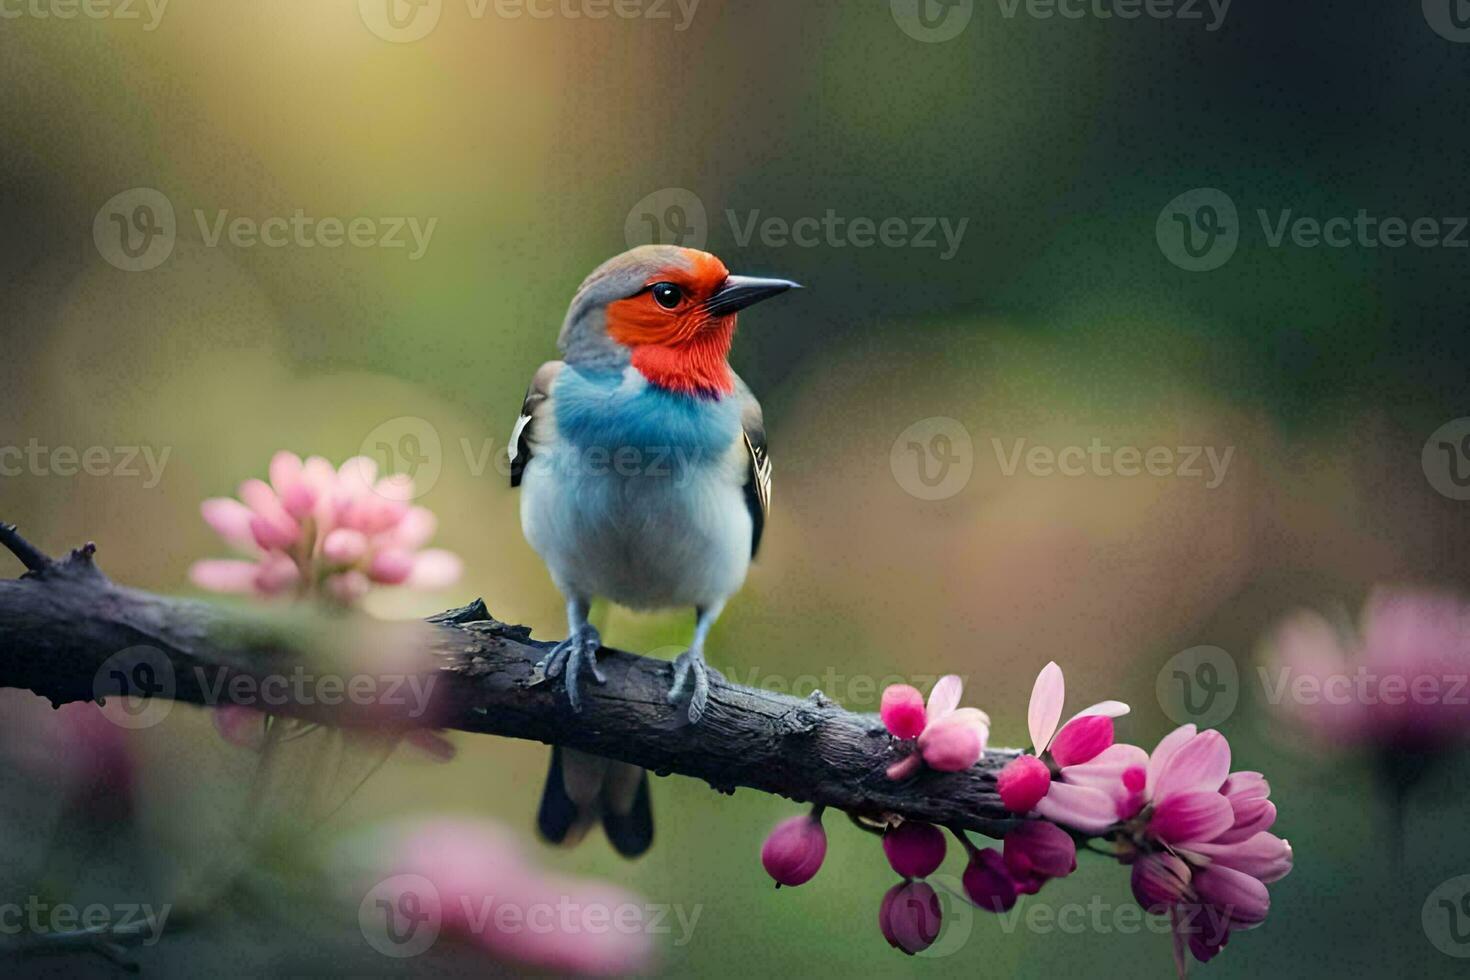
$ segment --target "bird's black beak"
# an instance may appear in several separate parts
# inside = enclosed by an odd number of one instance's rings
[[[789,280],[730,275],[706,303],[706,308],[709,313],[716,316],[732,314],[765,299],[779,294],[793,288],[800,288],[799,284]]]

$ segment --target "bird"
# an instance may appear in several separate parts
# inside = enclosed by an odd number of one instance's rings
[[[571,301],[556,342],[563,357],[543,364],[534,374],[509,441],[510,486],[520,488],[521,530],[565,600],[568,634],[536,666],[540,680],[561,680],[571,709],[580,713],[583,681],[607,682],[597,662],[601,633],[587,621],[591,603],[600,598],[633,609],[694,608],[695,624],[689,648],[674,660],[668,698],[695,725],[708,709],[711,669],[704,658],[708,634],[728,601],[741,587],[760,545],[771,501],[771,464],[760,402],[727,363],[739,311],[799,286],[793,280],[733,275],[715,255],[690,247],[656,244],[635,247],[604,262],[583,281]],[[576,844],[599,817],[614,849],[633,858],[651,846],[653,828],[647,774],[642,768],[554,746],[537,828],[550,843]]]

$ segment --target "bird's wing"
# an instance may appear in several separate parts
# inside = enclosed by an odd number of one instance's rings
[[[510,468],[510,487],[519,487],[525,466],[533,455],[535,445],[546,438],[547,419],[552,409],[551,390],[556,379],[564,364],[561,360],[544,363],[536,372],[526,394],[519,417],[512,431],[508,445]]]
[[[749,388],[737,376],[736,381],[736,396],[740,402],[743,439],[749,462],[744,490],[746,502],[752,519],[752,559],[758,551],[771,502],[772,482],[772,466],[768,449],[761,405]]]

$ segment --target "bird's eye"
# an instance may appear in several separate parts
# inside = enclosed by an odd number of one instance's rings
[[[677,306],[684,296],[679,286],[669,282],[655,283],[651,288],[652,294],[659,305],[665,309],[672,310]]]

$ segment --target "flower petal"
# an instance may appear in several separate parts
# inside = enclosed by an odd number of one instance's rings
[[[1164,766],[1152,790],[1152,798],[1157,802],[1172,794],[1199,791],[1217,793],[1229,774],[1230,748],[1227,739],[1217,731],[1209,730],[1197,734],[1174,753]]]
[[[1224,911],[1232,923],[1248,927],[1264,921],[1270,906],[1269,893],[1264,883],[1249,874],[1218,864],[1195,872],[1193,883],[1197,894],[1200,899]]]
[[[1099,833],[1117,822],[1117,809],[1113,798],[1103,791],[1092,787],[1072,785],[1054,780],[1047,794],[1037,805],[1036,809],[1044,817],[1052,821],[1084,832]]]
[[[1292,849],[1287,841],[1273,834],[1261,832],[1240,843],[1223,844],[1216,842],[1191,844],[1189,850],[1208,858],[1212,866],[1221,866],[1237,870],[1267,883],[1274,882],[1289,873],[1293,865]]]
[[[1178,749],[1197,734],[1196,725],[1186,723],[1162,738],[1149,758],[1147,769],[1146,793],[1153,797],[1158,777],[1164,767]]]
[[[936,683],[929,696],[926,709],[926,719],[931,724],[954,710],[958,705],[962,692],[963,684],[959,676],[951,674],[941,677]]]
[[[232,498],[211,498],[203,501],[200,508],[203,519],[226,543],[249,554],[258,552],[250,525],[253,513],[246,505]]]
[[[906,684],[894,684],[884,688],[880,705],[880,718],[887,729],[895,738],[910,739],[917,738],[925,726],[925,711],[923,695],[915,688]]]
[[[1149,827],[1150,833],[1165,843],[1186,846],[1191,842],[1210,841],[1231,827],[1234,817],[1230,802],[1216,792],[1204,791],[1171,794],[1157,803]]]
[[[1035,754],[1040,755],[1046,748],[1057,729],[1065,696],[1064,677],[1061,669],[1054,661],[1048,663],[1040,672],[1034,684],[1028,708],[1028,729],[1034,748]]]
[[[1084,763],[1094,758],[1113,743],[1114,733],[1113,719],[1105,716],[1086,716],[1069,721],[1054,737],[1049,750],[1053,760],[1058,766],[1063,768]]]

